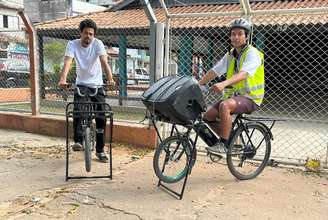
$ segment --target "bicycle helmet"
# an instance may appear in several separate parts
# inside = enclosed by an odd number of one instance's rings
[[[250,22],[243,18],[238,18],[240,19],[236,19],[231,22],[230,27],[230,31],[234,28],[243,28],[246,32],[248,35],[251,31],[252,26]]]

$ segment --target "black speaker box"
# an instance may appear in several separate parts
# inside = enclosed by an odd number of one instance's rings
[[[171,76],[169,77],[165,77],[160,79],[145,91],[142,96],[142,100],[144,104],[151,113],[159,118],[159,120],[175,124],[180,124],[184,125],[192,123],[206,108],[202,92],[198,83],[193,77],[187,76]]]

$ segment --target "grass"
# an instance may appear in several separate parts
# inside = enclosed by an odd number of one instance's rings
[[[123,120],[134,121],[138,121],[138,122],[144,119],[145,115],[141,113],[125,112],[115,112],[114,110],[114,119]],[[6,104],[0,105],[0,110],[23,111],[26,112],[31,112],[31,104],[29,103],[20,103],[18,104]],[[41,113],[50,114],[59,114],[64,115],[65,113],[65,108],[61,107],[51,106],[43,106],[41,105],[40,109]]]

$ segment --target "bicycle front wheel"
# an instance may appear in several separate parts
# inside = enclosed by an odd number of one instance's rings
[[[262,125],[254,123],[246,123],[245,128],[241,126],[237,129],[232,136],[230,142],[228,149],[227,157],[227,161],[228,167],[230,171],[237,179],[241,180],[245,180],[254,178],[262,172],[266,165],[269,159],[271,151],[271,145],[270,136],[266,129]]]
[[[91,153],[92,149],[91,142],[91,132],[89,127],[87,127],[85,131],[83,143],[84,147],[85,166],[86,171],[89,172],[91,171]]]
[[[156,176],[162,181],[166,183],[175,183],[179,181],[185,177],[188,173],[188,168],[191,154],[192,150],[192,147],[188,139],[184,138],[180,136],[172,136],[165,139],[159,146],[156,150],[154,155],[153,162],[153,166]]]

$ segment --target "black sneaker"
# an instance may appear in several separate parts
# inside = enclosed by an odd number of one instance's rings
[[[78,143],[74,143],[72,146],[73,151],[83,151],[83,147],[82,144],[77,142]]]
[[[96,153],[96,157],[98,158],[100,162],[107,162],[108,160],[108,158],[104,152],[98,152],[100,153]]]
[[[219,142],[212,146],[204,148],[210,153],[213,154],[222,154],[227,153],[227,148],[224,143],[220,141],[221,142]]]

